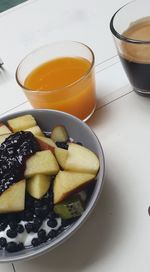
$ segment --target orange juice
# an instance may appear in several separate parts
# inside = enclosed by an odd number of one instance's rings
[[[85,119],[88,115],[89,116],[95,107],[95,82],[93,68],[91,70],[91,64],[88,60],[84,58],[74,57],[62,57],[47,62],[41,65],[35,69],[25,78],[24,85],[26,95],[34,108],[46,108],[55,109],[67,112],[73,114],[81,119]]]

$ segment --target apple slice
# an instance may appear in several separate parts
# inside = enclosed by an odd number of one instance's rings
[[[47,176],[42,174],[38,174],[30,178],[27,182],[27,192],[33,197],[37,199],[40,199],[41,198],[47,193],[50,186],[50,180],[51,180],[50,176]]]
[[[24,210],[25,202],[25,187],[26,183],[25,180],[22,180],[12,185],[5,191],[0,195],[0,213],[16,212]]]
[[[59,170],[59,166],[54,155],[53,154],[50,150],[45,150],[43,151],[37,152],[26,161],[26,165],[25,176],[27,177],[31,177],[37,174],[52,175],[56,175]]]
[[[47,137],[43,137],[39,136],[36,135],[36,138],[41,148],[41,150],[51,150],[54,154],[54,148],[55,150],[56,145],[53,141],[53,140]]]
[[[67,170],[79,172],[91,173],[96,175],[96,174],[100,167],[99,160],[95,153],[85,147],[82,146],[74,143],[70,143],[69,146],[68,150],[68,154],[67,158],[65,162],[64,169]]]
[[[1,123],[0,124],[0,135],[7,134],[11,134],[12,132],[11,131],[5,124]]]
[[[10,127],[13,132],[15,132],[28,129],[29,128],[36,126],[36,121],[32,115],[25,115],[21,116],[14,118],[10,120],[8,120],[9,127]]]
[[[42,131],[39,126],[33,126],[35,127],[28,128],[23,131],[28,131],[32,132],[33,135],[38,136],[42,136],[43,138],[44,135]]]
[[[54,152],[57,160],[59,164],[62,168],[63,170],[65,168],[65,164],[68,156],[68,150],[57,147],[54,149]]]
[[[5,140],[7,138],[12,134],[10,133],[8,134],[6,134],[0,135],[0,144],[2,144]]]
[[[59,171],[59,172],[56,176],[54,182],[53,192],[54,196],[54,204],[56,204],[67,198],[69,195],[76,191],[81,187],[82,187],[86,184],[94,180],[95,175],[94,174],[86,173],[81,173],[66,171]]]
[[[69,137],[68,138],[68,134],[65,127],[61,125],[54,127],[51,134],[51,139],[55,142],[65,142],[67,141]]]

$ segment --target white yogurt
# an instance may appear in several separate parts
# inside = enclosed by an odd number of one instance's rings
[[[33,238],[38,238],[37,233],[30,232],[32,233],[27,233],[26,229],[25,228],[23,233],[18,233],[16,237],[14,238],[9,238],[6,233],[9,228],[9,226],[7,226],[7,227],[4,231],[0,231],[0,237],[2,237],[6,238],[7,242],[13,242],[11,241],[18,243],[20,242],[24,244],[25,247],[31,246],[31,242]],[[55,230],[56,230],[61,226],[62,222],[61,218],[56,218],[57,222],[57,224],[55,228],[52,228],[47,225],[47,223],[48,219],[45,219],[42,224],[40,228],[40,229],[44,229],[46,232],[47,235],[52,229]],[[22,221],[18,224],[22,224],[24,227],[26,223],[31,223],[34,221],[25,222],[27,221]]]

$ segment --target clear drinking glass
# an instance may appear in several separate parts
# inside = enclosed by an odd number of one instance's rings
[[[120,59],[123,65],[124,69],[133,88],[137,92],[141,94],[150,94],[150,0],[139,0],[131,2],[124,6],[119,9],[113,16],[110,23],[110,28],[113,35]]]
[[[19,65],[16,72],[16,79],[18,83],[22,88],[27,98],[34,108],[41,108],[54,109],[67,112],[85,121],[91,116],[94,111],[96,104],[95,84],[94,61],[94,55],[91,49],[87,46],[83,44],[78,42],[68,41],[63,41],[44,46],[32,52],[23,59]],[[56,59],[65,57],[80,58],[84,58],[90,62],[90,67],[86,71],[79,79],[72,83],[66,86],[57,89],[49,90],[35,90],[25,87],[25,81],[27,77],[34,69],[47,62]]]

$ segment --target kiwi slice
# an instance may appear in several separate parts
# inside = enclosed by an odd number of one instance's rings
[[[54,208],[55,213],[59,215],[62,219],[69,219],[81,216],[83,214],[84,210],[84,208],[81,199],[79,195],[75,195],[77,196],[74,196],[68,200],[55,205]]]

